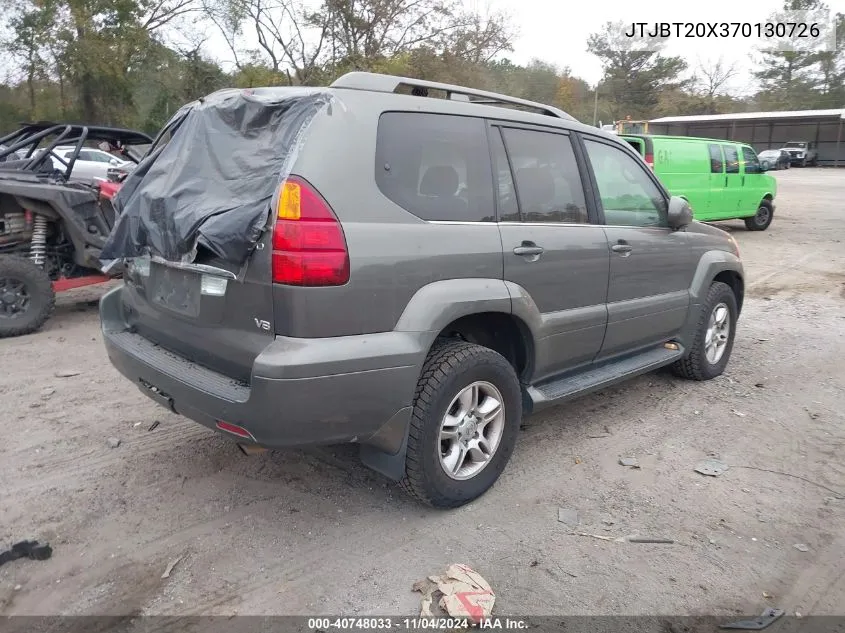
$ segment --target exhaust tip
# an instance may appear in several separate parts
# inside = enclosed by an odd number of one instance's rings
[[[237,445],[240,450],[244,455],[249,456],[261,454],[267,451],[268,449],[257,445],[251,444],[246,444],[238,443]]]

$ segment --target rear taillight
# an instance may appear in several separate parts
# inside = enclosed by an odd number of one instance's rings
[[[649,153],[648,153],[646,154],[645,155],[645,161],[649,167],[653,170],[654,168],[654,158],[653,154]]]
[[[326,202],[311,185],[299,177],[291,176],[281,186],[278,197],[276,221],[273,234],[272,275],[274,283],[298,286],[336,286],[348,283],[350,272],[349,258],[345,238],[339,221]]]

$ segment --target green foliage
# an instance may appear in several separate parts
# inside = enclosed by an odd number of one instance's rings
[[[523,65],[506,58],[515,38],[509,15],[468,11],[459,0],[326,0],[315,9],[303,0],[6,0],[0,20],[0,52],[8,57],[15,72],[6,84],[0,84],[0,134],[30,118],[121,125],[156,133],[181,105],[224,87],[326,85],[347,71],[364,70],[471,86],[555,105],[586,122],[669,115],[739,111],[753,109],[845,108],[845,15],[838,14],[838,49],[832,52],[761,50],[757,78],[762,88],[753,98],[739,99],[725,93],[733,67],[687,68],[685,61],[621,37],[622,25],[609,23],[588,38],[588,49],[602,61],[603,77],[594,87],[564,69],[537,59]],[[208,49],[198,36],[184,49],[175,42],[212,28],[230,47],[228,70],[202,52]],[[827,11],[821,0],[785,0],[783,10]],[[251,49],[242,46],[249,39],[258,43]]]

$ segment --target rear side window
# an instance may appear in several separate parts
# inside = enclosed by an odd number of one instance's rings
[[[719,145],[713,144],[708,145],[710,160],[710,165],[711,173],[722,173],[724,166],[722,155],[722,152]]]
[[[498,200],[498,206],[499,222],[520,222],[520,216],[514,183],[506,152],[499,129],[494,128],[491,132],[491,151],[494,159],[493,166],[496,177]]]
[[[510,128],[503,130],[505,144],[513,171],[522,222],[589,223],[584,193],[575,156],[569,136],[532,130]]]
[[[476,118],[434,114],[403,112],[389,112],[381,115],[377,135],[375,178],[380,191],[395,203],[419,218],[430,221],[495,222],[492,172],[484,120]]]
[[[725,169],[726,173],[739,173],[739,159],[737,150],[735,146],[723,145],[725,160]]]

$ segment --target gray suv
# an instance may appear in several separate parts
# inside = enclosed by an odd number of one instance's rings
[[[356,442],[364,464],[395,480],[420,501],[438,507],[458,507],[481,495],[498,479],[514,450],[523,416],[666,365],[687,379],[706,380],[721,375],[730,357],[744,294],[744,274],[736,241],[724,231],[693,221],[689,205],[669,193],[627,143],[545,105],[461,87],[369,73],[350,73],[327,88],[280,88],[216,93],[181,110],[127,180],[117,200],[122,213],[104,252],[107,266],[124,266],[124,283],[103,297],[100,311],[104,341],[112,364],[144,393],[172,411],[231,436],[244,447],[278,448]]]

